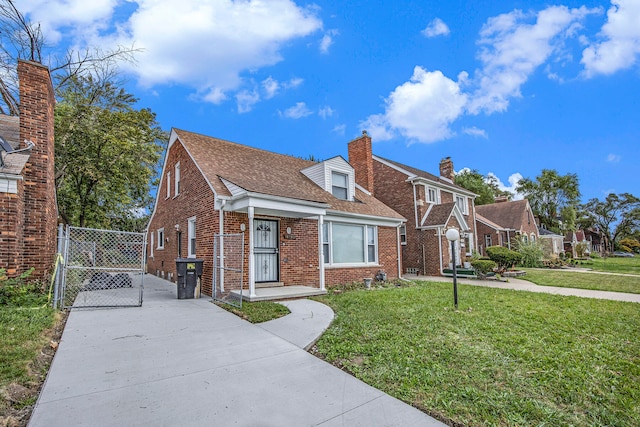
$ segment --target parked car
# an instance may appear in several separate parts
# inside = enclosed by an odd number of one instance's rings
[[[620,251],[615,251],[617,252],[613,252],[612,256],[619,257],[634,257],[634,254],[632,253]]]

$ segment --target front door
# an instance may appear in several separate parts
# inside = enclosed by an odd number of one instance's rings
[[[255,271],[255,282],[277,282],[279,279],[279,256],[278,221],[257,219],[254,222],[254,249]]]

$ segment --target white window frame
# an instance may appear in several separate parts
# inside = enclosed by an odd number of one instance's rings
[[[378,231],[378,227],[374,225],[346,223],[330,221],[323,223],[323,237],[322,241],[323,249],[323,254],[325,254],[324,248],[328,248],[328,260],[324,259],[325,266],[342,267],[346,267],[370,265],[379,265],[379,252]],[[363,252],[364,262],[345,262],[347,263],[334,262],[333,257],[334,248],[333,247],[333,226],[334,224],[358,227],[363,228]],[[373,261],[369,260],[369,235],[372,231],[374,235],[375,257]],[[326,227],[328,242],[325,239],[324,227]]]
[[[174,175],[175,175],[174,194],[175,192],[174,197],[178,196],[180,192],[180,177],[181,179],[180,172],[180,162],[177,162],[175,166],[175,170]]]
[[[155,249],[162,250],[164,249],[164,241],[165,239],[164,228],[161,228],[157,230],[157,248]]]
[[[349,174],[334,170],[331,170],[331,192],[333,196],[341,200],[350,200],[349,187]],[[334,176],[337,175],[344,177],[345,181],[345,187],[334,185]],[[343,189],[345,190],[345,198],[339,197],[334,193],[334,188]]]
[[[440,194],[439,189],[434,187],[426,186],[426,194],[427,202],[429,203],[440,204]],[[433,192],[433,201],[431,198],[431,192]]]
[[[467,197],[462,195],[456,195],[456,204],[463,214],[466,215],[468,214],[468,204]],[[459,201],[461,200],[462,202],[462,206],[461,208]]]
[[[485,237],[485,247],[488,247],[493,246],[492,237],[490,234],[486,234]]]
[[[166,176],[167,186],[166,194],[166,198],[170,198],[171,196],[171,173],[172,172],[168,171]]]
[[[406,245],[407,243],[407,237],[406,228],[406,224],[404,224],[400,226],[400,230],[399,232],[401,245]]]
[[[150,234],[149,232],[150,238],[150,257],[153,258],[154,256],[155,234],[156,233],[151,232]]]
[[[187,249],[188,253],[187,258],[196,258],[196,217],[192,217],[188,219],[188,224],[187,228],[188,234],[188,242]]]

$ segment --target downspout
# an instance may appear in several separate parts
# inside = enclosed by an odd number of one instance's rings
[[[401,254],[401,249],[400,232],[401,225],[397,226],[397,250],[398,270],[398,278],[402,278]]]
[[[319,282],[321,290],[325,290],[325,275],[324,262],[323,243],[322,238],[323,240],[323,232],[324,216],[319,214],[318,225],[318,230],[319,234],[318,236],[319,252],[318,250],[319,256]]]
[[[415,182],[412,182],[413,191],[414,201],[415,222],[415,224],[416,229],[419,225],[419,217],[417,201],[416,194],[416,187]]]
[[[253,206],[248,207],[249,231],[249,253],[248,266],[249,270],[248,274],[249,280],[249,286],[250,298],[256,297],[255,290],[254,252],[254,236],[253,232],[254,210]]]
[[[224,257],[224,208],[226,204],[226,200],[221,200],[219,212],[220,212],[219,219],[219,232],[220,236],[219,247],[219,262],[218,264],[220,268],[219,274],[220,282],[220,288],[221,292],[224,292],[224,274],[225,270],[224,268],[225,264]],[[214,258],[216,255],[214,253]]]
[[[440,227],[438,227],[437,231],[439,247],[439,255],[440,271],[441,275],[444,275],[442,257],[443,254],[442,249],[442,233]]]
[[[506,232],[507,238],[507,243],[508,249],[511,249],[510,238],[509,234],[509,230],[507,228]]]

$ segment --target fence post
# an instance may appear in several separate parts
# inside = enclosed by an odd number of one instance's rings
[[[65,261],[63,258],[61,262],[57,263],[58,267],[56,273],[55,283],[54,288],[54,294],[52,304],[53,309],[58,308],[59,300],[59,290],[62,284],[62,276],[63,278],[62,269]],[[57,256],[60,257],[64,252],[64,227],[63,223],[58,225],[57,248]]]

